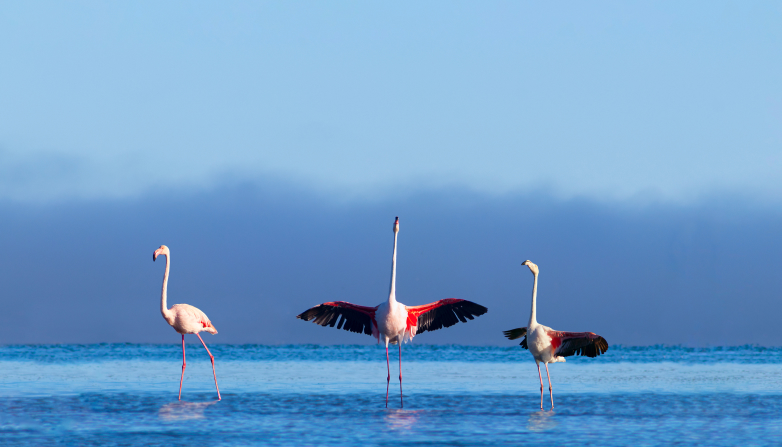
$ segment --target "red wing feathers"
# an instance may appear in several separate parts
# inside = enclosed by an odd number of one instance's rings
[[[297,318],[307,321],[313,320],[317,325],[334,327],[339,322],[336,329],[343,329],[352,332],[376,336],[376,338],[378,333],[375,318],[376,307],[369,307],[356,305],[343,301],[327,302],[316,306],[298,315]]]
[[[554,351],[554,355],[566,357],[576,355],[595,357],[606,352],[608,348],[608,343],[603,337],[591,332],[574,332],[552,331],[547,333],[551,338]]]

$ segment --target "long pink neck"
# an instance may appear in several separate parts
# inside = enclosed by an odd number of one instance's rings
[[[169,276],[170,264],[170,254],[166,254],[166,265],[164,277],[162,286],[161,301],[161,312],[164,317],[165,318],[169,312],[167,305],[167,285]]]

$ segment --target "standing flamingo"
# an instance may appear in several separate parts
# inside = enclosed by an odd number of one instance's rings
[[[606,352],[608,348],[607,341],[602,337],[591,332],[570,332],[556,331],[548,327],[538,324],[536,320],[536,295],[539,269],[537,265],[528,260],[521,264],[528,266],[534,276],[531,313],[528,326],[505,331],[503,335],[512,340],[525,336],[520,345],[530,351],[536,363],[539,373],[541,396],[541,411],[543,407],[543,384],[539,363],[543,362],[547,373],[552,409],[554,408],[552,387],[547,363],[566,362],[564,357],[575,355],[594,357]]]
[[[380,335],[384,339],[386,351],[388,372],[387,381],[386,408],[388,404],[388,394],[390,383],[390,364],[388,350],[388,343],[399,345],[399,359],[400,403],[403,407],[402,390],[401,347],[402,342],[410,340],[418,333],[449,327],[460,321],[465,322],[486,313],[487,308],[470,301],[451,298],[420,306],[406,306],[396,301],[395,292],[397,246],[397,236],[399,229],[399,221],[397,217],[393,226],[394,244],[389,295],[388,300],[375,307],[358,306],[344,301],[328,302],[312,307],[296,317],[306,321],[314,320],[317,325],[334,327],[341,315],[337,328],[373,336],[379,341]]]
[[[218,400],[222,400],[217,382],[213,356],[200,336],[199,332],[204,331],[214,334],[218,333],[205,313],[193,306],[186,304],[179,304],[173,305],[169,310],[167,307],[167,284],[169,275],[170,263],[170,251],[167,246],[161,245],[153,254],[153,262],[160,255],[166,255],[166,267],[163,281],[161,299],[161,312],[166,322],[182,335],[183,363],[179,391],[179,400],[181,400],[181,393],[183,378],[186,366],[185,355],[185,349],[184,334],[196,334],[209,355],[212,365],[214,378],[218,396]]]

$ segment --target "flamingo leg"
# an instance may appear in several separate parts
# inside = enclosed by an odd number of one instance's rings
[[[547,363],[544,363],[545,368],[547,372],[547,378],[549,383],[549,387],[551,403],[551,408],[553,411],[554,406],[553,399],[553,394],[550,377],[549,372],[547,365]],[[542,407],[542,402],[541,405]]]
[[[538,369],[540,382],[540,386],[541,398],[540,405],[541,411],[543,408],[543,403],[542,405],[543,399],[543,386],[542,377],[539,365],[540,364],[536,362],[537,367]]]
[[[386,343],[387,364],[388,371],[387,382],[386,406],[386,409],[388,406],[388,397],[390,382],[390,365],[388,349],[388,344]]]
[[[403,407],[402,386],[402,363],[401,342],[399,342],[399,371],[400,391],[400,402],[402,409]]]
[[[196,334],[209,354],[212,365],[214,378],[218,396],[218,400],[221,400],[221,397],[219,389],[217,382],[213,355],[211,353],[205,343],[200,336],[200,334],[196,333]]]
[[[178,399],[181,400],[181,392],[184,374],[186,365],[185,354],[185,349],[184,334],[182,334],[182,341],[183,357],[182,374],[180,380],[179,395]]]

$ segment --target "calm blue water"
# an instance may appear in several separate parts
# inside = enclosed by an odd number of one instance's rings
[[[389,409],[384,408],[386,377],[385,352],[381,346],[300,346],[212,345],[223,401],[217,402],[209,359],[200,345],[189,345],[182,403],[176,400],[182,359],[178,344],[164,345],[65,345],[0,347],[0,445],[319,445],[515,445],[537,443],[548,445],[782,445],[782,348],[743,347],[699,349],[660,346],[640,348],[612,346],[607,354],[596,359],[569,358],[567,363],[550,365],[556,410],[540,412],[537,370],[528,352],[519,348],[407,345],[403,347],[404,409],[400,409],[396,354],[392,356],[392,376]]]

